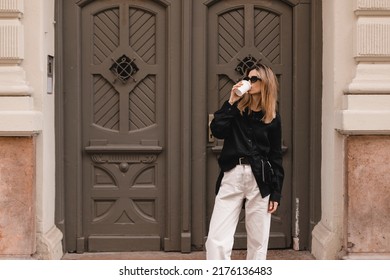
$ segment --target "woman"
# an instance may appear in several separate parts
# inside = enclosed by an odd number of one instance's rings
[[[223,149],[218,160],[221,171],[217,184],[217,194],[206,243],[207,259],[230,259],[235,232],[243,202],[245,201],[245,218],[247,234],[247,259],[266,259],[270,229],[271,216],[277,209],[280,203],[284,172],[282,164],[281,135],[281,120],[276,108],[278,85],[276,76],[270,68],[262,64],[257,64],[247,70],[245,79],[251,81],[251,89],[240,98],[234,91],[243,84],[240,82],[233,86],[230,95],[230,99],[223,104],[222,108],[215,113],[211,126],[211,130],[214,136],[220,139],[224,139]]]

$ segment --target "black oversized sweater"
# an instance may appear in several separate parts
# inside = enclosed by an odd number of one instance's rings
[[[218,160],[221,171],[216,188],[216,192],[218,192],[224,172],[233,168],[237,165],[239,157],[246,157],[249,161],[262,197],[270,196],[270,200],[280,203],[284,174],[284,170],[282,164],[282,148],[281,119],[279,114],[267,125],[261,120],[265,114],[261,111],[248,113],[246,110],[242,115],[237,107],[237,102],[231,105],[227,100],[220,109],[214,113],[214,118],[210,125],[212,133],[216,138],[224,139],[224,144]]]

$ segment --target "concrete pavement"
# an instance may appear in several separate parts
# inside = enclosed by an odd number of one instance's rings
[[[65,260],[205,260],[205,251],[197,251],[195,252],[188,253],[174,252],[115,252],[93,253],[82,253],[84,254],[69,253],[65,254],[63,258]],[[314,256],[307,251],[281,250],[269,250],[267,260],[315,260]],[[246,256],[246,251],[242,250],[234,250],[232,254],[232,260],[244,260]]]

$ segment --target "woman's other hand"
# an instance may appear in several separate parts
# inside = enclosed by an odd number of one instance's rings
[[[277,210],[278,206],[278,202],[274,201],[270,201],[269,204],[268,208],[268,212],[271,214],[275,212]]]

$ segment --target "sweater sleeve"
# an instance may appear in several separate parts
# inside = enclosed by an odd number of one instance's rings
[[[277,201],[280,205],[280,202],[282,195],[281,195],[284,177],[284,169],[282,163],[283,159],[282,146],[282,134],[281,119],[278,113],[275,119],[275,124],[270,131],[269,135],[270,147],[269,160],[275,173],[275,180],[272,187],[273,187],[272,192],[270,198],[271,201]]]
[[[214,136],[219,139],[224,139],[228,137],[231,132],[232,121],[233,121],[236,114],[239,114],[239,111],[237,107],[237,103],[236,103],[232,105],[227,101],[226,101],[219,110],[214,113],[214,118],[211,123],[210,125],[211,131]]]

